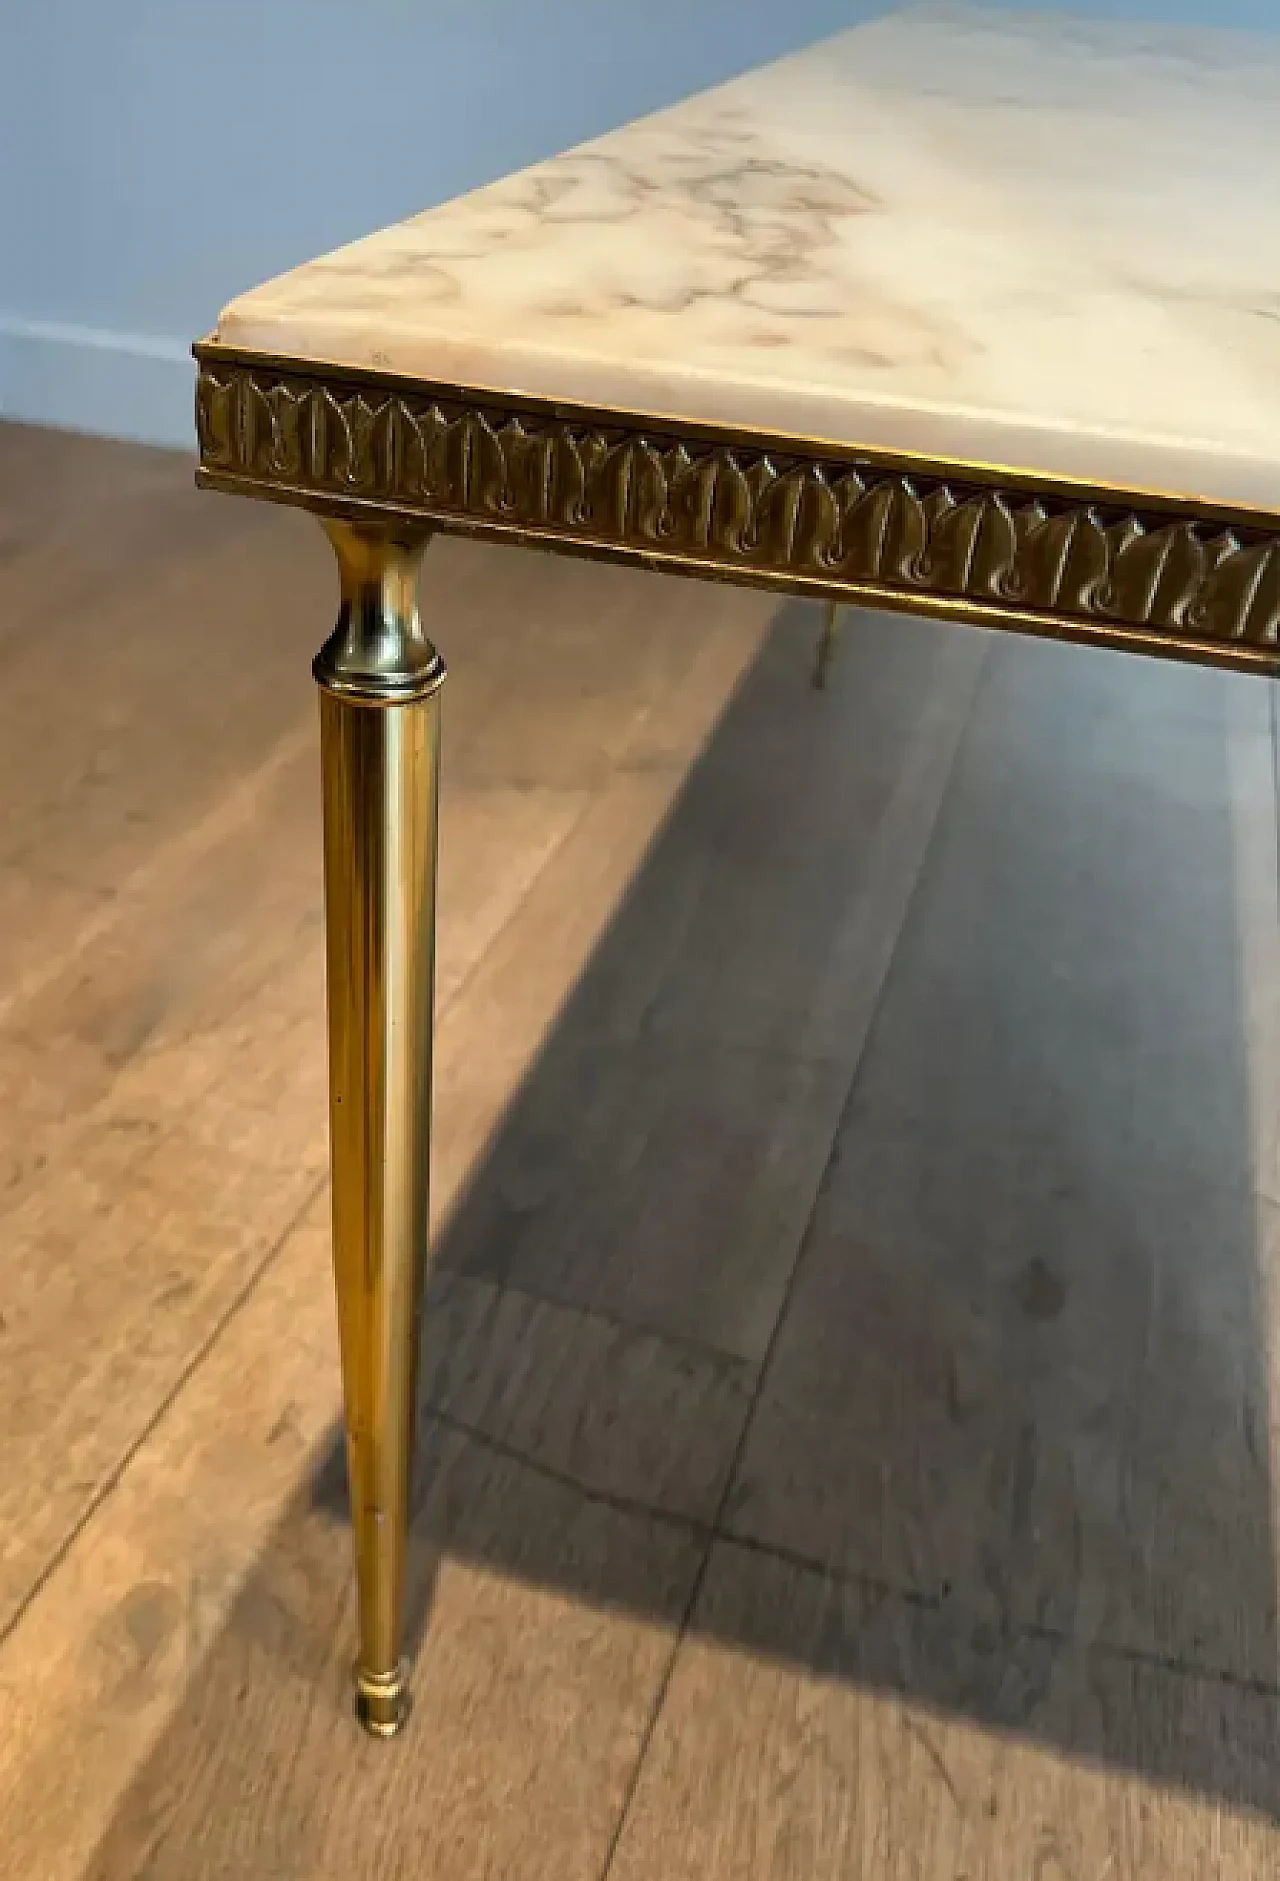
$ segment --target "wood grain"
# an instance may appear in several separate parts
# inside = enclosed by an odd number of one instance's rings
[[[720,590],[449,544],[431,550],[427,603],[448,656],[435,1206],[441,1265],[429,1302],[414,1617],[422,1638],[413,1731],[383,1754],[354,1734],[346,1699],[353,1626],[328,1249],[314,710],[305,666],[333,602],[325,551],[301,520],[191,496],[182,460],[0,426],[0,1441],[0,1845],[14,1871],[45,1876],[564,1875],[618,1876],[867,1874],[935,1881],[1141,1881],[1268,1874],[1277,1860],[1275,1552],[1270,1477],[1280,1151],[1280,930],[1269,688],[1063,650],[1001,644],[917,623],[851,620],[826,696],[809,686],[816,615]],[[648,1752],[645,1741],[800,1245],[807,1245],[726,1517]]]
[[[1131,1881],[1135,1877],[1178,1877],[1178,1881],[1262,1881],[1280,1859],[1280,1770],[1275,1755],[1279,1702],[1212,1679],[1196,1679],[1046,1641],[1012,1642],[998,1652],[931,1612],[876,1592],[722,1543],[713,1556],[691,1634],[683,1643],[611,1872],[614,1881],[713,1881],[810,1881],[813,1876],[863,1876],[880,1881],[1022,1881]]]
[[[750,1403],[755,1370],[718,1354],[682,1345],[572,1309],[445,1271],[431,1289],[424,1331],[424,1403],[441,1416],[595,1495],[677,1515],[708,1527],[716,1513]]]
[[[809,647],[798,610],[782,615],[678,796],[660,787],[670,806],[509,1112],[477,1193],[465,1199],[441,1244],[440,1259],[467,1272],[752,1361],[762,1357],[772,1333],[829,1148],[976,688],[982,643],[914,622],[905,634],[884,619],[857,623],[840,691],[816,701],[808,675]],[[605,823],[656,830],[650,777],[625,771],[582,824],[582,850],[611,855]],[[530,896],[530,920],[544,910],[550,937],[572,924],[575,885],[592,866],[571,839]],[[499,948],[482,969],[514,1033],[533,960],[504,958]]]
[[[337,1441],[338,1380],[329,1283],[327,1201],[320,1197],[43,1586],[0,1656],[0,1694],[6,1725],[0,1756],[0,1834],[8,1862],[50,1878],[302,1874],[598,1873],[703,1547],[689,1528],[611,1506],[565,1479],[559,1461],[618,1491],[645,1486],[618,1469],[627,1445],[598,1441],[594,1464],[564,1450],[555,1433],[617,1413],[647,1438],[643,1460],[664,1481],[680,1483],[679,1451],[706,1445],[705,1403],[652,1348],[627,1364],[629,1391],[601,1373],[599,1353],[619,1343],[580,1319],[532,1334],[543,1355],[560,1354],[537,1378],[539,1412],[526,1407],[501,1432],[535,1452],[530,1464],[424,1420],[414,1607],[427,1619],[413,1732],[387,1757],[362,1740],[350,1719],[348,1673],[354,1630],[350,1546]],[[503,1399],[524,1402],[519,1353],[472,1309],[451,1400],[491,1424]]]
[[[282,1523],[148,1763],[133,1780],[92,1860],[96,1881],[212,1881],[248,1873],[595,1877],[599,1874],[693,1580],[699,1551],[684,1530],[606,1508],[455,1435],[432,1444],[425,1531],[416,1536],[416,1569],[430,1603],[430,1628],[416,1669],[420,1699],[413,1732],[392,1757],[354,1736],[347,1709],[351,1604],[349,1534],[320,1512],[295,1509]],[[517,1570],[497,1573],[481,1563],[496,1550]],[[595,1598],[562,1592],[566,1571]]]
[[[998,1636],[1024,1622],[1270,1683],[1277,1671],[1272,1338],[1280,1221],[1253,1184],[1260,1160],[1246,1015],[1276,983],[1276,830],[1264,693],[1209,676],[1153,705],[1144,668],[1077,653],[1011,644],[998,652],[894,966],[733,1494],[733,1531],[959,1605]]]
[[[307,664],[332,606],[330,559],[317,532],[300,519],[197,497],[185,459],[1,430],[11,471],[48,481],[11,505],[0,584],[5,619],[27,625],[0,649],[0,778],[5,794],[0,885],[6,911],[0,989],[0,1613],[7,1620],[111,1481],[117,1468],[323,1179],[326,1159],[322,958],[315,711]],[[663,762],[676,781],[758,641],[767,604],[725,596],[701,639],[687,598],[672,606],[658,654],[642,649],[653,586],[640,577],[581,589],[565,627],[555,593],[542,607],[523,561],[524,612],[501,605],[515,563],[454,546],[442,554],[431,593],[465,619],[464,598],[494,627],[458,648],[459,743],[485,746],[487,760],[453,768],[443,802],[440,988],[447,1009],[591,802],[599,747],[608,768],[669,689],[693,690]],[[440,1212],[509,1095],[510,1053],[479,1052],[498,1072],[457,1118],[440,1164]],[[594,658],[590,750],[547,784],[526,775],[529,753],[566,747],[556,726],[583,693],[573,651]],[[535,697],[502,692],[503,665],[529,659],[543,674]]]

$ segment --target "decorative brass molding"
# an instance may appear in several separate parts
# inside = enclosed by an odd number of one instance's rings
[[[719,578],[1226,664],[1280,671],[1280,515],[1074,484],[1017,472],[748,436],[619,413],[598,413],[236,353],[211,342],[196,347],[200,481],[213,487],[294,502],[327,514],[378,514]]]

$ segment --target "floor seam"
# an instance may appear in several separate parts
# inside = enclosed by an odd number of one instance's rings
[[[447,997],[433,1006],[433,1029],[438,1034],[447,1016],[456,1008],[477,978],[481,970],[523,912],[532,894],[541,882],[552,862],[556,859],[604,794],[603,789],[584,792],[584,800],[577,814],[570,821],[559,840],[550,848],[514,903],[481,948],[475,958],[463,972]]]
[[[817,1182],[773,1326],[758,1369],[707,1539],[641,1739],[613,1832],[599,1874],[599,1881],[609,1881],[682,1645],[702,1595],[716,1543],[720,1537],[767,1376],[811,1242],[818,1211],[838,1160],[837,1147],[874,1034],[876,1023],[891,985],[899,947],[925,876],[942,814],[960,758],[966,746],[989,667],[989,651],[985,649],[964,720],[938,793],[937,806],[922,848],[919,867],[908,893],[880,985],[876,991],[868,1024],[850,1076],[844,1099],[830,1135],[825,1163]]]
[[[482,1450],[526,1469],[541,1480],[571,1492],[586,1502],[629,1516],[674,1527],[708,1546],[715,1538],[715,1532],[707,1523],[680,1511],[666,1509],[608,1489],[589,1486],[571,1472],[545,1462],[507,1441],[427,1401],[422,1407],[421,1415],[444,1429],[464,1437]]]
[[[579,793],[567,789],[566,794],[580,794],[583,800],[579,811],[571,820],[560,839],[550,850],[516,902],[443,1003],[435,1009],[434,1021],[437,1028],[474,981],[481,968],[520,914],[552,862],[575,835],[586,818],[605,800],[611,787],[626,769],[625,759],[636,743],[643,728],[653,719],[664,700],[651,698],[631,726],[619,752],[609,757],[604,777],[597,783],[583,787]],[[684,767],[678,758],[669,763],[673,776],[686,776],[699,755],[696,751]]]
[[[422,1413],[441,1427],[462,1436],[482,1450],[508,1461],[596,1506],[682,1532],[705,1548],[697,1583],[688,1601],[673,1646],[673,1656],[686,1635],[712,1549],[720,1544],[828,1581],[835,1586],[871,1594],[949,1622],[964,1623],[976,1616],[945,1584],[935,1591],[907,1586],[865,1572],[837,1567],[781,1544],[724,1528],[714,1517],[709,1521],[602,1488],[589,1487],[581,1479],[460,1418],[427,1404]],[[1083,1639],[1067,1631],[1034,1622],[1011,1627],[1000,1643],[1005,1649],[1022,1641],[1040,1641],[1055,1648],[1113,1659],[1180,1678],[1213,1683],[1257,1697],[1280,1700],[1280,1683],[1219,1667],[1105,1639]]]
[[[288,1240],[329,1182],[327,1170],[308,1190],[304,1198],[215,1323],[194,1350],[167,1391],[109,1471],[61,1541],[57,1544],[8,1618],[0,1626],[0,1652],[6,1646],[42,1592],[92,1522],[112,1496],[126,1472],[163,1421],[176,1401],[270,1270]]]
[[[199,860],[251,822],[263,797],[292,766],[308,754],[316,739],[312,724],[295,724],[281,735],[257,764],[244,772],[191,823],[163,841],[126,875],[114,896],[98,904],[77,926],[66,944],[50,953],[39,966],[31,967],[0,995],[0,1030],[8,1027],[12,1015],[37,999],[117,925],[145,904],[146,897],[175,870],[193,867]]]
[[[830,1137],[828,1153],[817,1184],[784,1291],[775,1325],[761,1360],[742,1435],[732,1461],[722,1505],[715,1518],[716,1534],[722,1533],[724,1516],[736,1485],[736,1478],[775,1350],[788,1319],[797,1284],[812,1243],[819,1211],[840,1160],[839,1144],[859,1089],[862,1073],[873,1046],[880,1017],[892,987],[902,936],[906,931],[924,881],[954,776],[968,741],[978,702],[987,680],[990,650],[984,654],[965,719],[939,792],[937,808],[925,842],[915,879],[907,896],[893,946],[869,1016],[860,1049],[850,1071],[848,1086]]]
[[[695,1358],[720,1372],[732,1369],[754,1373],[762,1361],[714,1345],[693,1335],[672,1331],[573,1300],[562,1294],[543,1290],[525,1283],[498,1279],[490,1275],[444,1264],[435,1269],[433,1280],[446,1283],[460,1282],[489,1289],[497,1296],[514,1296],[536,1307],[546,1307],[592,1321],[636,1340],[649,1340]],[[429,1299],[425,1310],[429,1320],[434,1307]]]

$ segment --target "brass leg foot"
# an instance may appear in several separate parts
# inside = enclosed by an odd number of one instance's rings
[[[358,1663],[354,1671],[356,1716],[363,1728],[371,1735],[383,1739],[396,1736],[407,1720],[413,1705],[407,1682],[409,1669],[403,1659],[394,1674],[380,1678],[364,1671]]]
[[[813,676],[813,684],[816,689],[825,689],[837,644],[839,624],[839,608],[836,602],[830,601],[824,604],[824,622],[817,646]]]
[[[333,1237],[359,1613],[359,1656],[355,1675],[357,1716],[373,1735],[392,1736],[408,1716],[407,1670],[402,1653],[403,1597],[415,1410],[419,1313],[427,1263],[439,707],[444,665],[420,628],[416,598],[418,566],[426,538],[337,523],[325,525],[339,560],[342,596],[338,625],[313,665],[321,696]]]

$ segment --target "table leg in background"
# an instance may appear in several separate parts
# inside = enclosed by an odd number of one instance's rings
[[[817,646],[813,676],[813,683],[816,689],[825,689],[836,650],[839,630],[839,605],[834,599],[823,603],[823,624]]]

